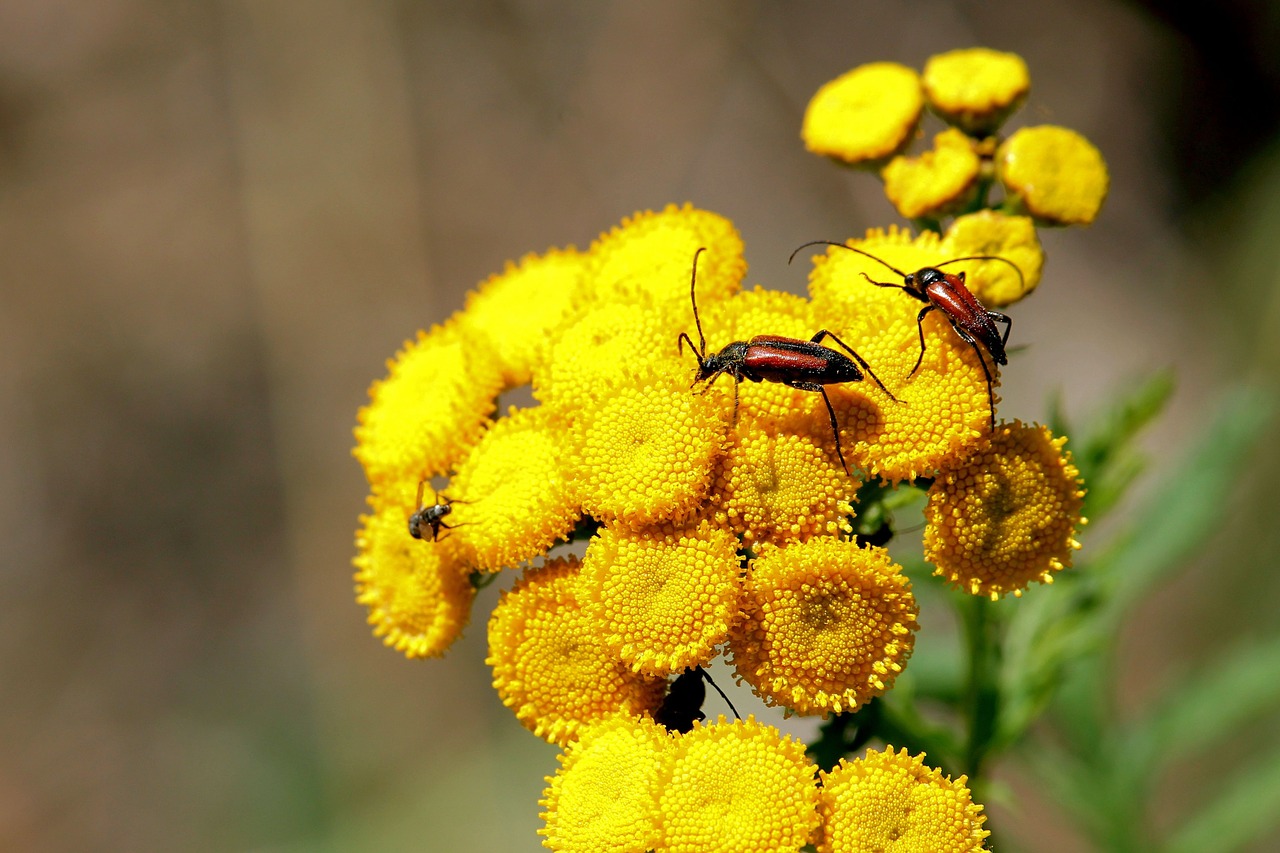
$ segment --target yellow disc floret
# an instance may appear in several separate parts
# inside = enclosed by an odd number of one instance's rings
[[[488,664],[493,668],[493,683],[503,702],[513,710],[522,724],[547,741],[563,745],[578,735],[580,729],[619,711],[635,716],[654,713],[665,695],[666,680],[636,674],[610,654],[601,642],[599,624],[583,610],[577,558],[561,558],[526,573],[512,589],[503,594],[490,619]]]
[[[730,647],[738,674],[769,704],[781,705],[800,714],[826,714],[852,711],[889,688],[912,651],[918,610],[907,579],[882,548],[860,548],[853,542],[831,539],[818,539],[765,551],[754,565],[743,596],[742,617],[730,633]]]
[[[688,309],[689,289],[694,257],[699,248],[707,249],[698,260],[697,288],[699,296],[712,300],[726,297],[737,291],[747,270],[741,237],[729,220],[717,214],[687,205],[670,205],[661,212],[638,212],[600,238],[591,246],[591,258],[584,275],[582,297],[603,302],[629,302],[656,306],[672,317],[683,316]]]
[[[973,801],[964,775],[953,781],[937,769],[924,765],[924,755],[910,756],[905,748],[896,754],[891,746],[881,752],[869,750],[863,759],[843,760],[831,771],[821,773],[821,842],[817,846],[820,853],[977,853],[990,833],[984,827],[983,807]]]
[[[924,107],[924,98],[919,76],[913,69],[896,63],[880,62],[860,66],[823,85],[809,102],[803,121],[802,134],[807,150],[857,165],[882,160],[894,154],[908,143],[917,126]]]
[[[1086,225],[1094,222],[1108,193],[1109,176],[1106,164],[1100,152],[1081,134],[1063,127],[1046,125],[1020,129],[1002,144],[997,154],[997,172],[1007,191],[1029,215],[1049,224]]]
[[[709,662],[717,645],[724,641],[736,612],[741,587],[736,537],[704,522],[688,528],[644,528],[606,527],[590,542],[584,562],[581,582],[591,601],[590,609],[600,623],[602,641],[611,652],[634,669],[649,674],[664,675]]]
[[[926,511],[925,556],[951,585],[973,594],[996,598],[1010,592],[1017,596],[1033,581],[1052,582],[1052,573],[1070,565],[1073,551],[1080,547],[1073,535],[1084,521],[1080,514],[1084,495],[1076,468],[1064,448],[1066,437],[1054,438],[1047,428],[1015,421],[1001,427],[967,459],[940,474],[930,489]]]
[[[739,430],[728,453],[722,458],[714,491],[718,518],[743,537],[744,543],[770,542],[776,544],[823,535],[835,536],[850,530],[848,519],[852,512],[851,500],[859,484],[845,473],[835,455],[810,437],[786,433],[774,436],[757,427]]]
[[[609,397],[588,405],[579,412],[564,456],[586,512],[599,519],[639,525],[689,517],[706,496],[711,482],[713,463],[721,453],[732,408],[721,396],[692,393],[684,376],[669,374],[630,376],[630,381],[617,387]]]
[[[517,264],[508,263],[504,271],[491,277],[468,295],[462,321],[465,326],[488,339],[491,350],[496,353],[502,365],[505,387],[512,388],[529,382],[534,364],[549,331],[556,327],[575,307],[573,298],[577,292],[588,257],[570,248],[565,250],[553,249],[542,255],[528,254]]]
[[[950,128],[936,135],[933,149],[915,157],[899,156],[890,161],[882,172],[886,195],[902,216],[911,219],[923,217],[937,217],[960,209],[972,200],[977,189],[981,163],[971,139],[960,130]]]
[[[368,621],[385,643],[411,657],[441,657],[467,624],[474,592],[465,567],[447,541],[436,542],[414,539],[408,531],[407,520],[416,508],[412,504],[417,484],[399,483],[371,496],[372,515],[362,517],[362,526],[356,537],[357,556],[354,561],[357,602],[369,608]]]
[[[656,821],[659,774],[674,743],[660,726],[647,719],[618,714],[588,728],[558,758],[561,765],[545,792],[543,800],[545,827],[537,832],[544,837],[543,846],[564,853],[599,853],[606,850],[618,853],[642,853],[657,846],[658,827]]]
[[[799,851],[818,822],[815,768],[806,758],[804,745],[749,717],[746,721],[700,726],[676,738],[675,752],[659,791],[660,845],[655,848],[670,853],[741,853],[745,851]]]
[[[571,532],[580,510],[563,475],[556,431],[545,408],[515,410],[495,422],[466,459],[462,461],[449,487],[456,500],[450,519],[463,556],[474,567],[495,572],[545,553],[557,539]]]
[[[486,419],[494,409],[494,399],[502,387],[502,372],[495,353],[482,343],[467,338],[456,321],[419,334],[415,341],[406,343],[394,360],[388,361],[389,376],[370,387],[371,403],[360,410],[355,435],[358,443],[353,453],[363,466],[368,480],[375,486],[390,480],[432,477],[448,472],[480,436]]]
[[[1014,303],[1032,291],[1040,281],[1044,262],[1044,255],[1033,221],[1029,217],[1007,215],[994,211],[981,211],[955,218],[942,240],[942,248],[948,257],[994,256],[1008,261],[992,260],[975,261],[956,266],[967,271],[966,286],[987,307],[998,308]]]
[[[1025,101],[1030,89],[1030,78],[1026,64],[1019,55],[983,48],[971,48],[952,51],[931,57],[926,64],[922,76],[924,90],[931,109],[945,120],[973,135],[983,135],[993,132]]]

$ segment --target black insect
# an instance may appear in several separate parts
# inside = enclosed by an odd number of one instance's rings
[[[687,732],[693,728],[694,723],[706,720],[706,715],[701,709],[706,693],[704,681],[712,685],[728,705],[736,718],[740,718],[732,703],[704,669],[699,666],[684,670],[669,686],[668,692],[661,705],[654,715],[654,720],[670,731]]]
[[[438,541],[440,530],[451,530],[460,525],[451,525],[444,523],[443,519],[451,513],[453,503],[468,503],[464,501],[449,498],[436,491],[433,505],[422,505],[422,499],[426,480],[419,482],[415,504],[419,508],[408,518],[408,529],[411,536],[416,539],[426,539],[428,527],[432,541]]]
[[[678,339],[681,355],[686,342],[698,360],[698,372],[693,385],[703,382],[708,389],[722,373],[731,376],[735,382],[734,416],[736,421],[738,406],[738,386],[743,379],[755,382],[768,381],[803,390],[820,392],[827,407],[839,457],[845,472],[850,472],[842,452],[835,413],[824,386],[862,381],[864,370],[894,402],[899,402],[874,373],[866,361],[836,335],[825,329],[819,331],[809,340],[772,335],[758,335],[747,341],[729,343],[719,353],[708,355],[696,300],[696,273],[698,257],[706,248],[699,248],[695,254],[691,284],[691,302],[700,339],[696,348],[687,333],[681,333]],[[829,337],[853,358],[819,343]]]
[[[911,377],[920,367],[926,347],[922,324],[923,319],[931,310],[941,310],[958,336],[972,347],[978,356],[987,384],[991,415],[991,428],[995,429],[995,409],[992,374],[978,346],[980,341],[997,365],[1007,365],[1006,344],[1011,328],[1011,318],[1001,312],[985,308],[966,286],[964,272],[954,274],[942,272],[941,267],[962,261],[991,260],[1003,262],[1012,267],[1022,280],[1022,270],[1010,260],[997,256],[971,256],[951,259],[933,267],[925,267],[909,275],[864,250],[831,241],[813,241],[798,248],[791,257],[807,247],[815,245],[837,246],[870,258],[903,278],[903,283],[879,282],[862,273],[868,282],[876,286],[900,289],[926,306],[916,315],[921,348],[917,361],[907,377]],[[996,322],[1005,324],[1003,335],[997,327]]]

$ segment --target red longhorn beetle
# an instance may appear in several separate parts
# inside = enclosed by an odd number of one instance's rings
[[[705,720],[706,716],[701,707],[705,699],[706,691],[703,682],[710,683],[729,706],[735,717],[740,719],[738,712],[722,689],[718,687],[702,666],[685,669],[669,686],[667,694],[654,716],[655,721],[670,731],[686,733],[692,729],[695,722]]]
[[[809,341],[774,335],[757,335],[750,340],[730,343],[718,353],[708,356],[696,301],[696,271],[698,258],[705,248],[695,251],[691,284],[691,300],[701,344],[696,349],[687,333],[681,333],[678,339],[681,355],[686,342],[698,360],[698,373],[691,387],[705,381],[707,389],[721,373],[731,375],[735,382],[734,416],[736,421],[738,406],[738,385],[744,379],[756,382],[768,381],[803,390],[820,392],[827,407],[839,457],[845,472],[850,473],[841,449],[835,413],[824,386],[864,380],[864,370],[894,402],[900,402],[881,382],[864,359],[837,336],[825,329],[819,331]],[[852,360],[838,351],[819,344],[828,336],[852,356]]]
[[[813,241],[800,246],[791,257],[808,246],[819,245],[836,246],[856,252],[879,263],[903,278],[903,284],[873,281],[864,271],[863,277],[874,286],[900,289],[925,305],[916,316],[921,348],[917,361],[907,377],[912,377],[921,365],[926,346],[922,324],[924,317],[935,309],[941,310],[958,336],[972,347],[977,354],[987,382],[991,416],[991,428],[995,430],[995,409],[992,374],[977,344],[981,341],[997,365],[1007,365],[1005,345],[1011,329],[1011,318],[1004,313],[986,308],[967,288],[963,271],[958,274],[945,273],[939,268],[958,262],[976,260],[996,260],[1011,265],[1022,281],[1024,275],[1017,265],[1005,258],[997,256],[971,256],[951,259],[932,267],[925,267],[913,273],[905,273],[866,251],[834,241]],[[996,322],[1005,323],[1003,335],[999,333]]]
[[[440,529],[451,530],[460,525],[449,525],[444,523],[443,518],[451,513],[453,503],[468,503],[466,502],[449,498],[436,491],[434,505],[424,506],[422,502],[425,480],[419,482],[415,504],[419,509],[408,518],[408,527],[410,535],[416,539],[425,539],[427,527],[431,532],[432,542],[438,541]],[[444,503],[440,503],[443,496]]]

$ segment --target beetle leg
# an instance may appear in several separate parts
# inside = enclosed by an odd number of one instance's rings
[[[957,334],[972,347],[979,359],[987,382],[991,417],[991,428],[994,433],[996,425],[995,418],[995,408],[993,386],[993,377],[982,355],[982,351],[974,337],[953,321],[952,325]]]
[[[1006,323],[1006,327],[1002,339],[1002,344],[1007,344],[1007,340],[1011,330],[1011,318],[1007,315],[995,310],[987,310],[987,314],[993,321]]]
[[[814,335],[810,342],[819,343],[826,337],[830,337],[852,356],[865,371],[888,396],[896,402],[901,402],[884,385],[868,364],[860,355],[841,339],[830,331],[823,329]]]
[[[819,390],[826,405],[830,417],[830,421],[836,446],[837,454],[840,460],[846,475],[851,476],[849,469],[842,452],[836,417],[834,409],[826,392],[824,387],[819,386]]]
[[[878,282],[872,279],[863,271],[861,275],[870,283],[878,287],[884,287],[900,289],[906,291],[908,290],[904,285],[893,283]]]
[[[917,317],[917,324],[921,348],[917,361],[912,369],[908,374],[909,379],[920,368],[926,348],[926,344],[922,324],[923,318],[931,311],[938,307],[932,303],[922,308]]]

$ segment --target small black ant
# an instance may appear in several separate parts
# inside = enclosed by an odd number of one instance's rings
[[[736,423],[738,408],[738,387],[743,378],[755,382],[770,381],[801,390],[820,392],[827,407],[839,457],[846,474],[850,471],[842,453],[835,412],[824,385],[862,381],[866,372],[892,400],[900,402],[882,383],[865,360],[835,334],[825,329],[819,331],[809,340],[772,335],[758,335],[747,341],[733,341],[716,354],[708,356],[696,300],[696,270],[699,257],[706,247],[695,251],[691,281],[691,300],[700,341],[696,349],[687,333],[682,332],[678,339],[681,355],[686,342],[698,360],[698,373],[692,385],[705,381],[707,389],[721,373],[729,375],[735,380],[734,418]],[[852,356],[852,360],[840,352],[820,344],[828,336]]]
[[[443,519],[452,512],[452,503],[466,503],[468,502],[449,498],[435,491],[435,503],[428,506],[421,503],[426,480],[419,482],[415,504],[419,508],[408,518],[408,530],[413,539],[426,539],[426,529],[430,528],[432,541],[438,541],[440,529],[451,530],[460,525],[449,525],[444,523]]]
[[[1007,365],[1005,346],[1011,329],[1011,318],[1001,312],[985,308],[966,286],[964,272],[953,274],[943,272],[940,268],[957,262],[980,260],[1000,261],[1011,266],[1023,281],[1022,271],[1015,263],[999,256],[972,256],[957,258],[908,274],[866,251],[842,243],[820,240],[804,244],[793,252],[792,259],[803,249],[815,245],[835,246],[853,251],[879,263],[903,278],[903,284],[875,281],[864,272],[863,277],[874,286],[900,289],[925,305],[916,316],[921,348],[917,361],[907,377],[911,377],[920,368],[926,346],[922,325],[923,318],[931,311],[940,309],[958,336],[972,347],[979,358],[987,383],[991,415],[991,428],[995,430],[995,409],[992,374],[978,346],[980,340],[997,365]],[[1003,335],[998,332],[996,321],[1006,324]]]
[[[654,714],[654,720],[669,730],[684,733],[692,730],[695,721],[701,722],[707,718],[701,709],[706,693],[704,681],[712,685],[728,705],[736,718],[740,719],[736,709],[723,691],[715,683],[702,666],[685,669],[669,686],[668,692],[661,705]]]

